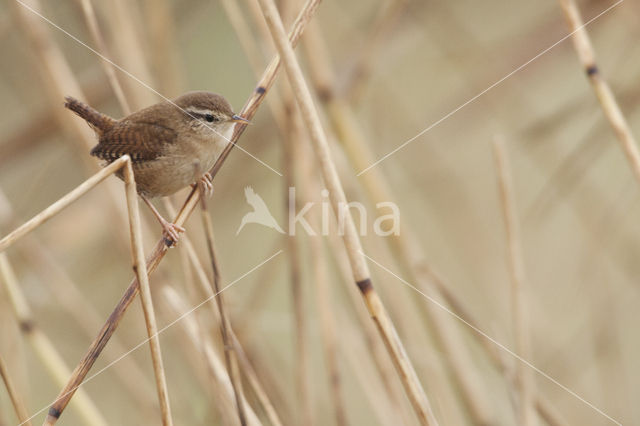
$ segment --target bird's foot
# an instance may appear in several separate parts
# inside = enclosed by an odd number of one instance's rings
[[[163,229],[163,233],[164,241],[167,247],[172,247],[178,242],[179,238],[179,234],[186,231],[184,227],[178,225],[167,221],[163,219],[161,222],[161,225]]]
[[[192,184],[192,186],[197,186],[203,196],[207,196],[208,197],[212,196],[214,191],[212,182],[212,178],[211,174],[207,172],[202,176],[196,184]]]

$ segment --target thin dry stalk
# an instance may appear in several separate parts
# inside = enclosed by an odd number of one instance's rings
[[[327,261],[324,249],[324,237],[316,235],[308,235],[313,279],[316,292],[316,304],[320,317],[322,342],[329,376],[329,394],[333,407],[336,425],[343,426],[347,423],[342,383],[337,354],[338,349],[336,336],[335,313],[331,303],[331,292],[330,281],[327,275]],[[302,139],[299,134],[299,115],[292,115],[292,126],[296,131],[291,132],[285,144],[294,158],[288,158],[291,163],[289,167],[293,169],[295,164],[299,165],[301,187],[303,195],[303,202],[314,202],[312,194],[317,194],[321,193],[312,164],[312,154],[308,145],[304,145],[294,148],[294,144]],[[312,208],[309,212],[310,221],[317,230],[321,221],[316,210]]]
[[[79,0],[81,3],[82,10],[90,32],[93,39],[96,44],[97,49],[96,50],[106,57],[111,57],[99,27],[95,12],[92,5],[91,0]],[[101,58],[101,63],[111,87],[123,110],[124,115],[128,115],[132,112],[130,106],[124,94],[124,92],[118,80],[112,63]]]
[[[183,70],[180,66],[179,53],[182,49],[177,44],[178,39],[174,20],[175,14],[169,1],[165,0],[146,0],[143,2],[144,8],[144,14],[148,24],[151,57],[151,61],[159,86],[161,92],[169,97],[176,96],[182,92],[181,87],[184,79]]]
[[[78,288],[78,286],[58,262],[50,251],[33,233],[23,238],[17,248],[32,265],[39,265],[38,270],[41,276],[46,282],[57,301],[79,325],[90,339],[98,328],[99,329],[103,320]],[[155,399],[151,396],[152,390],[145,375],[132,357],[121,359],[119,367],[113,372],[126,387],[139,406],[155,410]],[[0,219],[0,224],[10,228],[15,227],[17,222],[11,205],[0,188],[0,210],[5,214]],[[114,339],[106,349],[104,356],[106,363],[112,362],[128,349],[117,339]]]
[[[500,138],[494,138],[493,149],[498,177],[501,203],[507,238],[509,271],[511,278],[511,304],[514,329],[516,352],[525,359],[529,359],[530,351],[530,335],[526,302],[525,287],[526,277],[516,214],[515,200],[510,167],[504,143]],[[537,420],[534,409],[533,394],[534,379],[532,370],[522,362],[517,362],[515,370],[516,380],[520,398],[518,406],[518,423],[525,426],[537,424]]]
[[[31,311],[21,290],[13,270],[5,253],[0,253],[0,274],[20,329],[26,339],[30,343],[46,369],[57,384],[63,384],[69,375],[69,370],[64,361],[51,342],[35,323]],[[73,406],[86,424],[100,426],[106,426],[107,423],[95,405],[85,392],[81,391],[75,401]]]
[[[138,2],[132,2],[124,0],[112,0],[105,16],[110,26],[113,30],[113,46],[117,51],[120,66],[148,85],[154,87],[152,76],[146,61],[146,51],[143,47],[145,44],[141,38],[139,23],[143,21]],[[122,81],[130,98],[134,111],[158,101],[154,92],[133,79],[127,79]]]
[[[145,260],[140,217],[136,187],[131,161],[126,161],[124,168],[123,178],[124,177],[128,211],[130,220],[130,231],[134,273],[140,285],[140,293],[151,352],[153,368],[154,370],[163,426],[173,426],[165,373],[162,358],[155,315]]]
[[[281,426],[282,424],[276,411],[260,381],[233,329],[229,322],[228,327],[229,335],[233,341],[233,347],[243,372],[252,389],[266,413],[270,423],[276,426]],[[214,285],[209,279],[205,270],[198,257],[195,249],[188,236],[183,235],[180,242],[183,246],[185,255],[190,265],[194,270],[200,284],[200,289],[203,295],[208,299],[216,297],[213,289]],[[166,206],[170,215],[175,215],[175,211],[173,207],[167,200]],[[210,303],[206,305],[210,307],[212,319],[216,317],[214,310]]]
[[[221,281],[219,266],[215,252],[213,226],[206,205],[206,195],[201,195],[201,204],[202,208],[201,213],[205,234],[213,275],[213,290],[216,295],[216,303],[220,319],[220,329],[224,347],[225,363],[230,382],[234,392],[238,417],[241,425],[244,426],[247,424],[244,402],[244,397],[234,342],[229,336],[230,328],[230,322],[225,310],[224,296],[221,292],[220,279]]]
[[[310,253],[312,262],[312,266],[316,290],[317,305],[320,316],[321,328],[321,333],[329,377],[329,394],[333,407],[336,425],[341,426],[348,425],[344,399],[342,379],[338,362],[338,357],[337,352],[338,348],[336,334],[335,314],[332,309],[330,281],[327,276],[327,262],[324,250],[323,241],[320,236],[310,236]]]
[[[395,26],[398,20],[408,5],[408,0],[393,0],[389,2],[384,2],[382,6],[370,33],[365,37],[363,46],[358,46],[358,50],[356,53],[356,61],[353,65],[347,77],[347,80],[342,91],[345,98],[352,102],[358,102],[361,98],[365,87],[371,76],[373,68],[372,64],[383,43],[389,39],[389,34]]]
[[[602,108],[604,114],[620,143],[637,181],[640,182],[640,153],[637,143],[612,91],[600,71],[596,63],[595,54],[587,31],[584,25],[578,8],[574,0],[559,0],[569,27],[572,32],[572,42],[596,96]]]
[[[232,405],[235,400],[235,393],[231,384],[226,370],[222,362],[217,356],[209,339],[202,339],[201,336],[206,335],[199,331],[197,321],[191,316],[188,315],[183,317],[180,322],[195,347],[206,357],[207,365],[219,384],[221,384],[222,394]],[[176,315],[182,315],[190,309],[187,306],[180,295],[172,288],[165,286],[162,290],[163,295],[168,305]],[[242,404],[246,409],[246,419],[248,425],[261,425],[261,422],[245,399]]]
[[[14,0],[9,3],[17,19],[19,27],[31,45],[38,61],[35,67],[41,74],[45,98],[59,125],[70,134],[70,141],[76,145],[78,153],[83,153],[92,147],[95,137],[93,133],[83,120],[78,117],[69,118],[69,113],[60,105],[66,94],[85,100],[80,85],[51,33],[47,23],[39,16],[41,8],[38,0]],[[114,183],[107,183],[107,193],[109,194],[110,206],[115,214],[124,224],[126,220],[126,213],[119,188]],[[86,170],[93,174],[98,168],[97,163],[88,155],[77,155]]]
[[[22,397],[18,393],[11,380],[9,374],[6,364],[2,356],[0,356],[0,376],[2,379],[6,388],[17,417],[21,424],[27,426],[31,426],[28,413],[25,408]],[[1,255],[4,259],[4,255]]]
[[[310,390],[308,338],[304,291],[301,277],[300,250],[297,237],[293,235],[286,235],[287,251],[289,258],[289,276],[293,305],[293,327],[295,331],[295,345],[297,358],[295,368],[296,386],[297,390],[296,395],[300,407],[301,423],[308,425],[313,425],[313,414]],[[286,107],[294,106],[286,102],[285,107],[289,118],[287,135],[283,142],[284,186],[284,205],[285,223],[288,223],[290,217],[295,216],[295,201],[290,199],[289,188],[295,187],[295,178],[296,174],[295,161],[296,143],[299,139],[301,130],[298,116],[295,110]]]
[[[421,280],[427,280],[433,283],[454,312],[468,324],[472,328],[476,330],[481,330],[483,325],[474,317],[468,307],[462,303],[462,299],[455,295],[440,277],[424,263],[417,266]],[[507,362],[504,356],[495,342],[478,333],[473,333],[479,343],[480,343],[488,357],[499,370],[505,378],[509,378],[512,374],[513,366]],[[536,409],[541,418],[550,426],[568,426],[568,424],[560,415],[557,410],[548,399],[545,398],[543,394],[537,393],[534,396]]]
[[[330,120],[346,151],[349,160],[355,170],[362,170],[374,161],[374,156],[364,137],[352,108],[341,97],[337,97],[331,83],[334,80],[324,47],[315,42],[312,49],[314,54],[307,57],[313,63],[310,68],[316,89],[327,108]],[[397,254],[396,259],[403,269],[407,271],[411,278],[423,288],[429,288],[429,293],[434,294],[440,293],[455,312],[477,329],[481,329],[480,323],[476,320],[459,297],[452,292],[447,284],[433,270],[429,265],[421,247],[414,239],[406,238],[405,235],[415,235],[407,223],[402,223],[404,231],[401,235],[392,235],[386,238],[392,253]],[[365,193],[374,205],[380,202],[394,200],[380,168],[373,168],[361,176]],[[470,388],[467,392],[470,407],[478,407],[476,418],[480,424],[482,418],[488,418],[486,404],[481,401],[473,403],[473,395],[481,395],[471,390],[476,386],[467,379],[476,375],[472,370],[455,368],[457,380],[461,383],[469,383],[469,387],[461,384],[461,389]],[[536,407],[540,415],[551,425],[567,425],[550,402],[543,395],[537,394]],[[477,333],[473,333],[493,362],[506,377],[509,369],[503,358],[498,356],[496,344]],[[444,331],[439,334],[449,340],[456,338],[453,333]],[[312,28],[307,37],[308,42],[317,40]],[[460,355],[465,352],[453,348],[447,352]],[[451,357],[454,364],[469,365],[468,361],[455,362],[456,357]]]
[[[374,327],[371,323],[368,311],[362,303],[358,291],[348,284],[345,289],[360,326],[364,332],[363,337],[366,344],[369,358],[374,365],[382,386],[386,400],[391,404],[393,413],[400,413],[405,424],[412,423],[403,404],[404,402],[401,395],[402,390],[398,386],[399,380],[395,380],[393,366],[387,356]],[[335,264],[344,283],[351,283],[350,267],[346,255],[344,246],[336,235],[332,235],[329,239],[332,257]],[[376,391],[370,386],[363,385],[364,392],[368,394]],[[368,396],[371,401],[375,400],[376,396]]]
[[[128,157],[122,157],[99,171],[81,184],[28,221],[16,229],[0,240],[0,252],[2,252],[18,240],[54,216],[74,202],[90,190],[109,176],[118,170],[128,161]]]
[[[135,278],[129,285],[125,292],[80,362],[77,366],[69,380],[50,409],[50,413],[60,415],[77,389],[81,384],[114,332],[129,306],[137,294],[138,290],[138,283]],[[248,100],[239,115],[249,120],[252,118],[264,99],[266,94],[273,84],[280,64],[280,58],[276,56],[269,64],[252,95]],[[290,34],[291,43],[295,45],[315,12],[320,0],[310,0],[305,5],[298,16]],[[240,123],[236,125],[231,141],[225,148],[210,171],[211,175],[215,177],[246,127],[246,125]],[[185,201],[177,216],[173,222],[178,225],[183,225],[199,203],[199,191],[193,189]],[[167,248],[162,237],[156,244],[147,261],[147,270],[149,274],[155,270],[166,254]]]
[[[371,314],[378,328],[397,369],[420,422],[424,424],[437,424],[426,395],[382,302],[372,285],[369,272],[353,220],[347,209],[344,240],[355,281],[360,289]],[[292,46],[287,37],[277,9],[272,0],[259,0],[264,15],[279,53],[282,57],[290,84],[293,89],[305,123],[310,134],[325,183],[330,191],[330,197],[336,216],[340,213],[340,207],[347,204],[342,186],[329,151],[327,140],[319,118]]]

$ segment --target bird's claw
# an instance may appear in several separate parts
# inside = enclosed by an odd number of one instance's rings
[[[186,231],[185,228],[176,224],[165,221],[162,225],[165,244],[169,247],[171,247],[177,243],[179,239],[179,233]]]
[[[207,172],[201,177],[197,183],[192,185],[198,187],[202,195],[208,197],[212,196],[214,191],[212,182],[212,178],[211,174]]]

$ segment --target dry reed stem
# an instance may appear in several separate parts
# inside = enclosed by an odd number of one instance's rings
[[[569,27],[572,32],[572,42],[605,116],[622,146],[624,152],[630,164],[636,180],[640,183],[640,153],[638,145],[610,87],[602,75],[596,63],[594,51],[587,31],[584,25],[578,8],[574,0],[559,0]]]
[[[331,84],[334,79],[322,47],[314,44],[313,55],[307,56],[312,63],[310,69],[314,84],[321,100],[325,101],[329,118],[355,170],[362,170],[375,161],[371,150],[366,142],[361,129],[357,125],[358,121],[352,109],[342,98],[336,97]],[[400,235],[387,237],[391,252],[397,254],[396,259],[401,266],[410,273],[412,280],[424,287],[433,284],[454,311],[477,329],[482,329],[479,322],[475,319],[461,299],[452,292],[449,287],[433,270],[428,264],[422,248],[414,239],[406,238],[405,234],[415,235],[406,222],[402,224],[405,233]],[[368,173],[360,176],[366,194],[373,204],[394,199],[379,168],[372,168]],[[565,420],[561,418],[550,402],[539,393],[536,397],[536,407],[540,415],[551,425],[566,425]],[[506,377],[508,368],[503,359],[497,355],[497,348],[494,343],[477,333],[471,334],[479,341],[492,361]],[[465,372],[457,375],[462,381],[467,382]],[[306,40],[312,41],[315,37],[310,32]],[[484,403],[473,403],[477,407],[484,407]],[[450,333],[441,334],[450,337]]]
[[[133,268],[140,286],[140,294],[151,353],[162,422],[164,426],[168,426],[173,424],[169,399],[168,390],[163,364],[153,304],[144,255],[141,224],[137,198],[136,185],[131,163],[127,162],[124,169],[125,190],[126,194],[130,229],[131,244],[133,259]],[[100,53],[108,55],[107,48],[99,28],[95,14],[90,0],[82,0],[82,8],[86,20]],[[131,114],[131,109],[118,80],[112,62],[100,59],[110,84],[121,106],[125,115]],[[57,417],[51,417],[51,425],[57,421]],[[135,41],[133,47],[139,46],[139,42]]]
[[[90,32],[93,39],[96,44],[96,50],[106,57],[110,57],[110,55],[99,27],[95,12],[92,5],[91,0],[79,0],[81,4],[82,10]],[[112,63],[101,58],[100,61],[107,77],[107,79],[115,95],[123,110],[124,115],[128,115],[132,112],[130,106],[124,94],[124,92],[118,80]]]
[[[349,211],[347,209],[346,220],[346,229],[343,237],[355,281],[361,290],[366,303],[394,362],[420,422],[424,424],[437,424],[427,398],[409,359],[382,302],[373,287],[368,269],[354,223]],[[282,57],[289,80],[302,114],[303,120],[310,134],[325,183],[330,191],[330,198],[336,215],[339,214],[340,205],[346,205],[346,198],[329,151],[327,140],[309,91],[291,45],[286,36],[285,31],[275,4],[270,0],[259,0],[264,15],[279,53]]]
[[[2,356],[0,356],[0,376],[2,379],[15,411],[16,416],[22,425],[31,426],[28,413],[25,408],[22,397],[18,393],[11,380],[9,374],[6,364]],[[1,255],[4,259],[4,255]]]
[[[338,137],[345,148],[348,158],[355,168],[373,158],[365,140],[353,110],[344,99],[335,95],[335,79],[324,42],[318,28],[311,26],[308,32],[305,45],[313,82],[319,97],[325,106],[331,123]],[[432,324],[437,340],[444,351],[449,368],[458,387],[464,404],[473,421],[478,424],[491,424],[490,404],[483,389],[479,387],[480,382],[467,349],[457,328],[440,308],[421,298],[412,298],[427,323]],[[397,261],[410,275],[411,279],[418,282],[415,266],[410,262],[416,250],[408,249],[404,234],[414,235],[403,223],[404,233],[388,235],[385,239]],[[361,176],[365,193],[374,205],[393,199],[387,183],[377,169]],[[429,282],[420,282],[421,288],[428,288],[430,294],[437,291]]]
[[[342,90],[343,97],[353,103],[357,103],[361,98],[365,87],[372,74],[373,69],[372,62],[382,46],[389,38],[389,34],[406,8],[409,2],[408,0],[392,0],[389,2],[384,2],[381,8],[370,33],[364,39],[363,46],[358,46],[355,62],[350,69]]]
[[[229,335],[233,341],[233,346],[238,360],[246,377],[246,378],[264,410],[271,424],[278,426],[282,425],[274,406],[271,402],[246,354],[243,349],[232,327],[228,324]],[[198,257],[195,249],[188,236],[182,235],[180,242],[185,250],[183,252],[193,268],[197,276],[197,280],[200,284],[200,289],[205,298],[210,299],[216,297],[213,290],[214,285],[210,280],[205,270]],[[165,198],[165,205],[170,215],[175,215],[175,210],[171,204]],[[212,304],[208,304],[211,310],[211,314],[212,318],[217,319]]]
[[[294,322],[296,349],[298,355],[295,374],[302,415],[305,424],[311,424],[312,420],[311,400],[309,390],[308,350],[302,292],[297,243],[294,236],[285,236],[290,260],[290,277],[294,310]],[[253,39],[248,25],[236,2],[229,0],[223,0],[222,4],[255,73],[259,76],[259,59],[262,55],[258,54],[259,50]],[[276,123],[286,142],[290,136],[287,131],[292,122],[291,116],[293,112],[289,106],[293,104],[293,98],[290,103],[288,97],[285,105],[273,91],[267,101]],[[288,188],[294,185],[290,170],[286,145],[285,147],[285,192],[288,196]],[[266,39],[271,40],[258,8],[258,16],[262,25],[266,31],[267,35]],[[285,212],[288,212],[289,198],[285,198]],[[258,6],[252,0],[249,5]],[[261,286],[260,290],[265,290],[267,286]],[[255,301],[262,300],[256,296]],[[256,8],[252,7],[254,13]]]
[[[242,426],[247,424],[244,402],[244,397],[234,342],[229,335],[229,331],[231,327],[230,322],[225,309],[224,296],[221,292],[220,280],[221,279],[219,266],[215,252],[213,226],[206,205],[206,195],[201,194],[201,215],[205,232],[207,247],[212,269],[213,277],[213,290],[217,296],[215,297],[220,321],[220,330],[224,349],[225,363],[230,382],[234,393],[238,418]]]
[[[329,398],[333,406],[333,410],[336,425],[343,426],[347,424],[347,420],[342,385],[342,379],[338,363],[336,329],[332,307],[330,281],[327,275],[328,266],[324,248],[324,237],[317,235],[309,235],[309,254],[311,258],[311,267],[316,295],[315,299],[320,318],[320,329],[325,359],[329,377]],[[300,186],[303,198],[302,203],[315,201],[313,195],[321,193],[313,163],[311,148],[308,144],[295,145],[304,139],[300,132],[301,123],[299,115],[292,111],[290,122],[291,130],[288,134],[284,144],[286,170],[296,171],[296,175],[300,176]],[[321,221],[316,209],[311,209],[308,215],[313,227],[319,228]],[[287,93],[287,103],[293,111],[293,98],[289,99],[291,93]],[[287,207],[296,210],[290,199]],[[318,24],[311,22],[310,28]]]
[[[482,325],[473,315],[459,297],[455,295],[439,276],[425,263],[417,266],[419,275],[425,280],[432,282],[438,289],[448,304],[455,313],[474,329],[478,330],[482,330]],[[513,366],[508,363],[500,350],[493,341],[478,333],[472,334],[481,345],[489,358],[506,379],[512,375]],[[537,393],[534,396],[536,409],[541,417],[546,421],[549,426],[568,426],[568,424],[560,415],[556,409],[551,403],[543,394]]]
[[[119,323],[138,291],[138,280],[133,279],[116,306],[69,379],[67,384],[51,407],[50,412],[61,414],[76,390],[80,385],[115,331]],[[273,84],[280,64],[280,59],[276,56],[269,64],[252,95],[245,104],[240,115],[249,120],[253,117],[268,91]],[[309,21],[312,17],[319,3],[319,0],[309,0],[302,9],[296,20],[290,34],[291,43],[296,44]],[[173,223],[182,226],[194,210],[199,201],[199,192],[194,189],[188,196]],[[228,144],[217,160],[210,172],[214,178],[233,148],[236,142],[247,126],[239,123],[235,128],[231,139],[232,143]],[[162,237],[156,244],[153,250],[147,259],[147,270],[149,274],[155,270],[166,254],[167,248]]]
[[[101,325],[102,319],[80,291],[77,285],[73,280],[59,264],[47,247],[38,240],[34,234],[25,237],[17,247],[32,265],[40,265],[38,271],[42,277],[46,277],[47,284],[59,303],[90,338]],[[152,408],[156,400],[148,395],[151,388],[146,377],[133,358],[122,359],[118,369],[114,369],[114,374],[129,390],[129,394],[136,398],[138,405]],[[14,215],[13,209],[0,188],[0,211],[5,212],[4,217],[0,217],[0,224],[10,228],[15,226],[16,221]],[[105,361],[108,363],[113,361],[126,351],[125,346],[116,338],[105,351]]]
[[[296,235],[285,235],[289,263],[289,279],[293,305],[293,328],[295,332],[295,354],[297,355],[294,374],[296,381],[296,399],[299,404],[300,423],[311,426],[313,423],[313,411],[310,391],[308,335],[304,291],[301,274],[300,246]],[[296,170],[295,161],[297,148],[295,144],[300,138],[301,128],[297,112],[289,102],[292,99],[286,98],[285,103],[286,114],[289,118],[282,146],[284,171],[284,181],[283,194],[285,223],[289,222],[289,217],[295,216],[296,203],[289,199],[289,188],[295,187]]]
[[[99,171],[81,184],[28,221],[16,229],[0,240],[0,252],[2,252],[18,240],[41,225],[64,209],[105,179],[119,169],[128,161],[128,157],[122,157]]]
[[[113,31],[113,43],[117,52],[119,65],[140,80],[152,87],[154,86],[152,75],[148,67],[145,59],[147,51],[143,47],[144,43],[141,39],[139,31],[141,27],[142,15],[139,9],[139,3],[125,0],[112,0],[109,4],[108,12],[105,17],[109,23],[110,28],[117,29]],[[158,101],[156,94],[132,78],[122,80],[134,110],[139,110]]]
[[[70,373],[64,361],[51,342],[35,323],[31,311],[21,290],[16,277],[5,253],[0,253],[0,274],[20,329],[26,340],[32,345],[33,349],[43,364],[45,368],[57,384],[63,384]],[[106,426],[107,424],[102,415],[85,392],[81,390],[73,406],[85,423],[89,425]]]
[[[509,272],[511,279],[510,294],[514,336],[516,351],[521,358],[530,359],[530,335],[528,313],[525,289],[526,277],[517,217],[511,169],[503,140],[495,137],[493,145],[493,152],[496,165],[501,204],[507,239]],[[537,419],[534,412],[533,391],[534,384],[533,371],[522,362],[516,362],[515,377],[519,393],[519,398],[517,418],[520,425],[527,426],[537,424]]]
[[[342,384],[342,379],[338,363],[336,329],[333,310],[332,310],[330,281],[327,275],[327,261],[322,236],[309,236],[309,241],[312,273],[314,277],[314,284],[316,291],[316,303],[320,317],[322,342],[329,376],[329,395],[333,408],[335,419],[335,424],[339,426],[345,426],[347,421]],[[319,220],[310,216],[311,220],[317,225]]]
[[[151,62],[155,71],[154,74],[159,84],[160,92],[169,97],[177,96],[181,93],[184,79],[184,73],[177,53],[181,51],[181,47],[177,45],[176,40],[178,40],[174,19],[175,14],[171,6],[167,0],[144,0],[144,15],[147,20],[149,32],[148,37],[151,47],[150,51],[151,55]]]
[[[70,95],[85,100],[81,88],[67,61],[49,31],[48,23],[44,22],[41,17],[36,15],[41,9],[39,1],[35,0],[14,0],[9,3],[17,18],[20,28],[32,46],[39,61],[35,68],[41,73],[45,97],[60,126],[69,133],[71,142],[76,144],[77,152],[83,152],[91,148],[95,139],[94,134],[82,119],[78,117],[69,118],[69,114],[61,105],[65,96]],[[114,183],[108,183],[107,188],[111,208],[124,225],[126,219],[126,212],[121,199],[121,193]],[[78,155],[79,159],[87,170],[92,173],[98,169],[97,163],[87,155]]]
[[[4,148],[0,159],[0,167],[4,167],[13,162],[21,155],[31,154],[35,148],[53,133],[58,131],[58,121],[57,119],[59,111],[52,111],[51,108],[42,106],[35,111],[31,111],[27,120],[17,125],[17,130],[12,130],[1,136],[0,145]],[[100,104],[111,95],[109,88],[104,83],[104,79],[101,75],[96,78],[92,76],[90,81],[83,84],[82,90],[86,93],[91,105]]]
[[[152,360],[161,412],[163,426],[173,426],[165,373],[162,358],[157,326],[145,260],[140,215],[135,181],[131,161],[126,161],[123,174],[130,224],[130,232],[133,263],[133,269],[139,283],[140,293],[150,347]]]
[[[223,394],[232,404],[235,399],[235,394],[228,375],[223,363],[217,356],[209,339],[202,340],[201,336],[206,334],[200,333],[197,321],[191,316],[185,316],[180,322],[193,344],[205,357],[207,361],[207,365],[217,381],[222,385]],[[169,306],[175,314],[180,315],[189,310],[182,298],[172,287],[164,286],[162,290],[163,295]],[[243,399],[243,406],[246,407],[246,419],[248,425],[261,425],[261,422],[246,400]]]
[[[393,365],[390,360],[386,355],[384,347],[377,335],[375,327],[371,322],[369,313],[365,306],[361,303],[361,298],[358,291],[350,285],[346,286],[346,293],[356,315],[358,321],[364,332],[363,338],[366,344],[369,357],[374,365],[379,376],[386,398],[390,403],[395,413],[400,413],[405,423],[411,423],[403,406],[404,400],[401,395],[402,390],[398,385],[400,380],[394,380],[395,376]],[[346,283],[351,283],[351,273],[344,246],[336,235],[329,236],[329,243],[331,248],[330,252],[337,267],[342,280]],[[364,386],[365,393],[370,393],[374,390],[370,387]],[[374,400],[373,396],[369,399]]]

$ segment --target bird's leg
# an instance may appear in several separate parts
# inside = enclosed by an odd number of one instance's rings
[[[162,216],[149,200],[145,197],[141,195],[141,197],[151,210],[160,223],[163,229],[163,233],[165,242],[168,247],[170,247],[178,241],[180,232],[185,232],[185,228],[173,223],[169,222],[165,219]]]
[[[206,172],[202,176],[196,184],[192,184],[193,187],[197,185],[202,195],[210,197],[214,193],[212,182],[212,177],[210,173]]]

